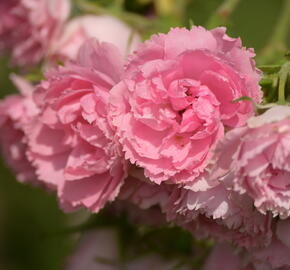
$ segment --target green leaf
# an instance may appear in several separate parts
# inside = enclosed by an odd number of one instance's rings
[[[194,22],[192,18],[190,18],[189,21],[189,29],[190,29],[194,26]]]

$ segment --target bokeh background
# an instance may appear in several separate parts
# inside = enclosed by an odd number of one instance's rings
[[[290,0],[242,0],[227,1],[237,5],[232,13],[217,13],[218,9],[224,1],[220,0],[129,0],[122,1],[117,0],[75,0],[74,15],[78,15],[85,12],[114,12],[123,18],[140,32],[144,39],[156,32],[167,32],[171,27],[178,26],[188,27],[192,24],[211,27],[218,25],[226,25],[228,29],[228,34],[234,37],[241,37],[244,46],[254,48],[258,56],[258,64],[270,63],[275,64],[282,61],[284,52],[290,47],[289,22],[281,22],[281,18],[290,17],[285,8],[286,2]],[[81,223],[87,213],[64,214],[58,207],[55,197],[43,190],[18,183],[12,174],[2,161],[0,161],[0,270],[63,270],[67,256],[73,251],[76,244],[76,233],[70,232],[69,228]],[[15,91],[14,87],[9,79],[10,72],[21,72],[10,67],[6,58],[1,58],[0,63],[0,97]]]

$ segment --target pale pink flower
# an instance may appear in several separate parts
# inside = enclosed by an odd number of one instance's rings
[[[220,145],[218,151],[218,161],[217,165],[220,170],[232,169],[231,180],[235,184],[235,189],[241,193],[247,193],[253,198],[255,207],[263,213],[271,210],[274,216],[279,215],[283,218],[290,216],[290,190],[289,186],[290,182],[290,107],[284,106],[277,106],[272,108],[265,113],[248,121],[248,126],[228,132],[224,140]]]
[[[52,46],[50,53],[50,58],[53,59],[65,61],[69,59],[73,60],[76,59],[77,53],[83,42],[89,38],[95,38],[102,42],[108,42],[114,44],[120,51],[124,58],[136,49],[141,40],[138,34],[126,24],[114,17],[106,15],[101,16],[85,15],[86,16],[77,17],[68,22],[65,26],[59,39]]]
[[[19,89],[21,94],[9,96],[0,101],[0,146],[6,162],[16,174],[17,179],[20,181],[35,181],[36,177],[33,168],[26,157],[27,143],[24,133],[25,126],[38,112],[37,108],[32,99],[32,93],[33,87],[23,79],[14,75],[12,78],[14,82]]]
[[[118,240],[118,235],[116,229],[100,228],[93,231],[86,232],[81,238],[77,247],[73,254],[72,254],[68,260],[65,270],[118,270],[119,259]]]
[[[174,187],[170,194],[170,197],[163,209],[167,216],[168,220],[172,221],[192,232],[197,238],[213,238],[219,241],[224,241],[236,244],[237,246],[248,248],[265,246],[269,244],[272,236],[271,225],[272,220],[271,215],[263,215],[253,208],[253,200],[247,194],[242,195],[232,190],[231,184],[221,178],[216,184],[205,190],[199,191],[190,190],[190,186],[186,187]]]
[[[166,225],[167,223],[166,219],[166,215],[162,212],[162,208],[167,204],[170,194],[172,188],[166,184],[158,185],[147,180],[137,178],[130,175],[126,180],[120,191],[117,203],[115,204],[117,211],[127,212],[126,213],[131,221],[135,224],[155,226]],[[130,174],[133,173],[131,169]]]
[[[271,215],[263,215],[254,208],[252,198],[245,194],[241,195],[233,190],[230,176],[225,176],[229,179],[220,178],[216,180],[208,180],[209,174],[204,175],[198,178],[193,184],[181,185],[162,183],[158,185],[141,176],[143,170],[139,168],[135,169],[131,168],[130,174],[136,176],[127,178],[117,199],[125,200],[138,206],[143,209],[147,209],[148,213],[153,209],[157,210],[152,212],[161,225],[165,215],[168,222],[172,222],[192,232],[195,237],[200,238],[213,238],[219,241],[223,241],[233,243],[241,247],[249,248],[267,246],[271,241],[272,234],[271,225],[272,219]],[[144,219],[147,225],[146,217]]]
[[[194,182],[193,188],[189,185],[186,186],[170,185],[163,183],[158,185],[149,181],[128,177],[125,182],[118,197],[118,198],[134,204],[143,209],[148,209],[143,214],[146,224],[149,223],[146,219],[150,220],[149,214],[146,214],[151,212],[161,225],[165,215],[168,222],[172,222],[192,232],[195,237],[200,238],[213,238],[219,241],[223,241],[233,243],[242,247],[249,248],[267,246],[271,241],[272,233],[271,229],[272,219],[271,215],[264,216],[253,207],[253,201],[249,196],[240,194],[232,190],[230,183],[226,186],[226,181],[221,182],[217,181],[201,191],[195,191],[196,186]],[[203,183],[202,179],[198,179],[199,181]]]
[[[124,79],[113,88],[111,102],[111,115],[127,158],[132,162],[145,169],[145,175],[158,184],[168,180],[175,183],[192,181],[204,171],[211,156],[211,152],[217,141],[223,137],[225,126],[230,128],[244,125],[246,120],[254,113],[252,104],[247,101],[231,102],[243,96],[249,96],[257,102],[261,101],[262,94],[258,84],[261,75],[257,70],[252,59],[255,53],[242,47],[240,39],[233,39],[226,36],[224,28],[218,28],[208,31],[201,27],[194,27],[190,30],[179,28],[172,29],[168,34],[154,35],[151,39],[140,46],[136,53],[131,56],[125,72]]]
[[[217,244],[208,258],[204,267],[203,270],[220,269],[227,270],[225,269],[254,270],[290,270],[290,264],[289,254],[290,250],[290,241],[289,232],[290,220],[279,220],[273,222],[271,226],[272,226],[274,233],[273,239],[267,246],[259,247],[253,247],[247,251],[243,249],[238,249],[225,244]]]
[[[162,207],[166,205],[169,198],[170,194],[172,188],[165,185],[158,185],[153,183],[149,181],[144,181],[134,177],[130,176],[126,179],[125,183],[120,192],[119,199],[122,200],[126,200],[134,204],[143,209],[147,209],[156,205]]]
[[[60,32],[62,25],[69,15],[70,9],[70,0],[0,0],[0,50],[7,50],[11,51],[13,63],[21,66],[28,65],[32,65],[38,63],[47,53],[51,45]]]
[[[114,200],[117,195],[126,175],[126,163],[119,148],[114,136],[115,131],[108,121],[108,105],[111,86],[118,82],[122,71],[122,58],[116,47],[108,43],[100,43],[94,40],[89,40],[80,50],[77,63],[61,67],[48,73],[47,78],[38,88],[34,96],[41,109],[40,116],[36,117],[26,130],[29,142],[29,156],[37,170],[37,174],[40,180],[57,189],[58,195],[64,209],[68,210],[79,206],[83,206],[95,212],[104,206],[106,202]]]
[[[119,242],[117,230],[100,228],[90,232],[86,232],[81,238],[80,242],[75,252],[69,259],[65,270],[118,270],[122,269],[131,270],[149,270],[147,269],[156,270],[169,270],[173,269],[180,270],[194,270],[193,268],[187,265],[176,267],[179,263],[178,259],[172,258],[166,259],[157,253],[141,254],[136,254],[136,257],[126,261],[122,260],[120,251],[118,250]]]

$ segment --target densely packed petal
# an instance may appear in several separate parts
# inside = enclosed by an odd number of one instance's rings
[[[195,237],[202,238],[212,238],[219,241],[233,243],[241,247],[249,248],[256,247],[267,246],[271,241],[272,234],[271,225],[272,220],[270,215],[263,215],[253,208],[253,203],[251,198],[246,195],[241,195],[222,183],[215,186],[205,191],[198,191],[198,192],[183,188],[175,188],[171,194],[167,204],[163,210],[166,214],[169,220],[174,222],[192,232]]]
[[[243,96],[248,96],[257,102],[261,102],[261,93],[258,83],[260,76],[252,61],[253,52],[242,47],[239,39],[232,39],[227,36],[223,27],[208,31],[201,27],[194,27],[190,30],[179,28],[172,29],[168,34],[157,34],[140,46],[136,53],[131,56],[126,68],[123,80],[113,88],[111,100],[111,117],[116,128],[127,159],[145,169],[145,175],[158,184],[165,181],[176,183],[192,181],[204,172],[208,162],[212,156],[212,151],[216,144],[223,136],[225,127],[230,128],[244,125],[246,120],[254,113],[252,104],[246,101],[232,102]]]
[[[96,212],[108,201],[112,201],[117,195],[126,175],[126,165],[114,135],[114,129],[108,120],[108,112],[109,92],[112,86],[117,83],[122,72],[122,59],[118,49],[108,43],[100,43],[90,39],[80,50],[77,63],[61,67],[48,73],[47,78],[37,89],[35,93],[35,99],[40,109],[40,113],[28,127],[26,131],[29,143],[29,157],[36,168],[39,179],[56,189],[66,211],[81,205]]]
[[[290,189],[289,191],[290,167],[290,107],[282,106],[275,106],[262,115],[253,118],[248,121],[248,126],[228,132],[224,140],[219,147],[218,162],[218,167],[225,170],[231,169],[233,171],[231,179],[235,185],[235,189],[241,193],[248,193],[254,200],[255,207],[263,213],[271,211],[275,217],[278,215],[283,218],[287,218],[290,214]]]

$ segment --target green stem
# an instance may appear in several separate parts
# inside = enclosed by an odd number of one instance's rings
[[[99,5],[91,3],[87,1],[79,0],[75,0],[75,3],[78,8],[82,11],[88,13],[93,13],[99,15],[108,13],[107,9],[104,8]]]
[[[272,36],[272,42],[284,42],[287,36],[289,29],[290,15],[289,17],[290,11],[290,2],[289,0],[285,0],[284,3],[284,7],[282,11],[282,13],[279,20],[277,24],[273,35]]]
[[[286,62],[282,67],[279,73],[279,78],[278,95],[278,104],[286,104],[285,95],[286,81],[287,83],[288,76],[290,72],[290,62]]]
[[[222,4],[220,5],[216,11],[209,19],[206,27],[210,29],[221,25],[226,25],[230,16],[236,8],[240,1],[241,0],[224,0]]]
[[[275,28],[270,40],[269,39],[268,45],[262,49],[258,59],[259,60],[264,63],[267,63],[272,61],[277,55],[277,54],[285,52],[286,48],[286,39],[289,31],[290,23],[290,0],[285,0],[284,5],[282,9],[281,14]]]

